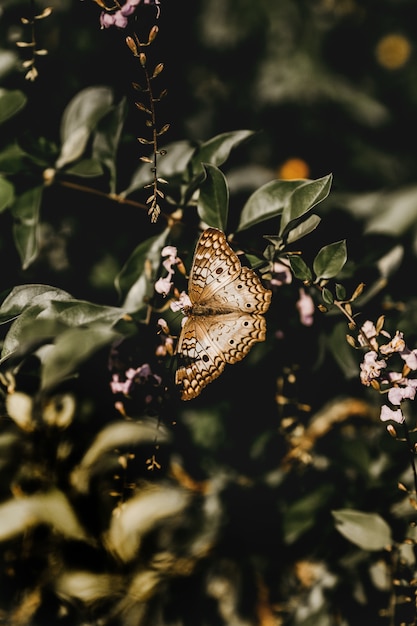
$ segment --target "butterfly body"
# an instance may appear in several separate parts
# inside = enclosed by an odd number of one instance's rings
[[[263,314],[268,310],[271,299],[271,292],[264,288],[260,280],[253,270],[242,266],[237,256],[230,247],[223,232],[214,228],[209,228],[203,232],[197,245],[189,278],[188,295],[192,304],[182,309],[186,319],[179,338],[176,352],[183,364],[176,371],[176,383],[182,385],[182,399],[187,400],[198,396],[202,389],[220,375],[227,363],[233,364],[244,358],[254,344],[264,340],[266,335],[266,323]]]

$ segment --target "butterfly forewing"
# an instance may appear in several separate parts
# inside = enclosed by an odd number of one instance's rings
[[[190,274],[188,289],[188,294],[193,304],[208,301],[218,291],[239,275],[241,269],[241,265],[237,256],[227,243],[225,235],[221,231],[211,228],[203,232],[197,245]]]
[[[187,400],[198,396],[202,389],[220,375],[226,363],[234,364],[244,358],[254,344],[264,340],[266,335],[266,322],[262,314],[267,311],[271,300],[271,292],[264,288],[259,278],[250,268],[242,267],[238,258],[227,243],[225,235],[219,230],[211,228],[203,232],[197,246],[190,275],[189,286],[189,295],[192,305],[187,311],[187,318],[181,332],[176,351],[182,362],[176,373],[176,383],[182,385],[182,399]]]

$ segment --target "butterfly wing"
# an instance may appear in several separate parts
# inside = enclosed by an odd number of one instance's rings
[[[244,358],[250,350],[254,343],[264,341],[266,333],[266,324],[265,319],[262,315],[237,312],[225,315],[188,317],[181,333],[176,352],[184,364],[177,369],[176,376],[176,383],[182,385],[182,399],[187,400],[198,396],[202,389],[220,375],[224,368],[226,363],[233,364]]]

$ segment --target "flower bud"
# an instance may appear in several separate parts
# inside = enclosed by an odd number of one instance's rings
[[[126,39],[126,43],[133,54],[137,57],[138,55],[137,47],[136,43],[132,37],[131,36],[127,36]]]

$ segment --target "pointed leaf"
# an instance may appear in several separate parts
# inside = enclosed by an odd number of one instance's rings
[[[71,375],[75,373],[81,364],[99,349],[109,344],[121,336],[107,327],[99,325],[95,327],[85,328],[79,327],[75,328],[71,328],[62,332],[55,340],[53,346],[43,355],[42,362],[41,385],[41,389],[49,389],[62,382]]]
[[[6,121],[17,114],[24,108],[27,102],[27,98],[25,94],[18,90],[8,90],[0,87],[0,125]]]
[[[316,180],[305,182],[296,188],[288,199],[282,214],[279,234],[284,235],[289,229],[290,223],[298,220],[328,196],[331,186],[332,176],[328,175],[324,177]]]
[[[293,228],[290,229],[288,233],[287,242],[289,244],[293,243],[298,240],[315,230],[321,221],[320,217],[314,214],[313,214]]]
[[[56,167],[61,168],[80,157],[83,153],[85,149],[92,132],[96,127],[100,119],[110,110],[113,100],[113,96],[112,92],[108,87],[90,87],[83,90],[76,95],[67,106],[64,112],[61,124],[61,137],[62,145],[60,155],[56,162]]]
[[[0,176],[0,212],[4,211],[8,207],[13,203],[14,199],[14,188],[13,184],[4,177]]]
[[[93,157],[106,166],[110,173],[110,178],[109,185],[111,193],[116,193],[116,158],[127,109],[126,99],[124,97],[118,105],[112,108],[100,121],[94,138],[92,150]]]
[[[392,545],[393,541],[390,527],[378,514],[372,513],[366,513],[350,509],[342,509],[332,512],[334,517],[337,530],[350,541],[364,550],[371,551],[377,551],[387,549]]]
[[[191,169],[192,177],[201,173],[202,169],[202,163],[208,163],[217,166],[222,165],[228,158],[232,149],[254,134],[254,131],[246,130],[241,130],[220,134],[212,138],[201,145],[196,150],[191,161]]]
[[[305,182],[301,180],[292,181],[274,180],[263,185],[252,194],[246,202],[242,210],[237,231],[241,231],[249,228],[259,223],[281,215],[284,207],[289,197],[295,189]]]
[[[215,166],[208,164],[203,164],[204,170],[206,177],[200,188],[200,190],[197,207],[198,214],[202,221],[208,225],[222,230],[226,230],[229,204],[229,191],[225,177],[221,171]]]
[[[304,282],[310,282],[312,279],[312,275],[311,271],[304,261],[301,256],[297,255],[289,255],[289,260],[291,267],[292,272],[293,272],[295,277],[300,280]]]
[[[16,246],[19,253],[23,269],[27,269],[37,256],[38,252],[38,237],[39,215],[43,192],[43,186],[39,186],[28,190],[18,197],[11,208],[11,213],[14,219],[13,232]]]
[[[318,253],[313,262],[313,269],[316,275],[316,280],[333,278],[338,274],[346,263],[347,257],[346,240],[342,240],[323,247]]]
[[[124,298],[123,308],[131,313],[141,310],[146,304],[146,299],[153,295],[155,275],[161,262],[161,252],[170,231],[168,227],[162,233],[143,242],[137,247],[122,269],[116,279],[115,283],[120,296]]]
[[[47,307],[52,300],[56,301],[61,300],[69,300],[73,297],[68,293],[62,290],[48,285],[38,284],[27,284],[14,287],[13,289],[4,300],[0,308],[0,323],[8,322],[15,318],[19,315],[27,308],[34,305],[39,305],[43,308]]]

